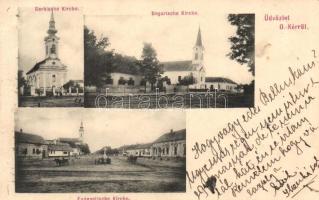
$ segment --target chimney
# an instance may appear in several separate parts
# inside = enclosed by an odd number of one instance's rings
[[[21,127],[20,132],[21,133],[23,133],[23,129]]]
[[[170,132],[172,135],[174,133],[173,129],[171,129]]]

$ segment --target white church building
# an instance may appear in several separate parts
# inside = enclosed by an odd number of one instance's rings
[[[39,95],[39,94],[45,96],[49,93],[55,95],[58,93],[63,93],[63,86],[67,81],[67,66],[64,65],[59,58],[59,37],[55,35],[58,31],[55,27],[55,22],[53,13],[52,11],[51,16],[49,23],[49,28],[47,31],[48,35],[44,38],[45,46],[45,59],[37,63],[26,73],[28,86],[30,87],[30,92],[32,96]]]
[[[197,38],[194,48],[193,46],[193,60],[179,61],[162,62],[164,70],[163,77],[167,76],[170,80],[172,85],[173,84],[177,84],[185,77],[193,77],[193,84],[190,85],[190,88],[196,88],[200,89],[200,88],[204,89],[205,87],[205,68],[203,63],[204,57],[204,47],[202,44],[201,34],[201,30],[199,28]]]
[[[207,77],[204,62],[204,48],[202,40],[201,31],[199,27],[196,41],[193,50],[192,60],[175,61],[161,62],[163,66],[163,74],[161,74],[161,78],[167,77],[170,81],[170,85],[181,85],[181,82],[186,78],[190,78],[192,83],[191,84],[187,84],[190,89],[205,89],[227,91],[232,92],[236,92],[237,83],[227,78],[221,77]],[[131,84],[126,84],[133,86],[140,86],[143,79],[142,75],[137,73],[128,73],[122,71],[120,72],[114,72],[109,74],[113,80],[112,86],[118,87],[121,80],[131,80]],[[121,86],[121,87],[125,87],[125,84]]]

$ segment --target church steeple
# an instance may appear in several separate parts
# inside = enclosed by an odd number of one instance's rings
[[[54,14],[52,10],[49,23],[49,29],[47,30],[48,36],[46,36],[44,40],[45,42],[46,58],[54,58],[52,59],[58,58],[58,41],[59,39],[55,34],[58,32],[55,26]]]
[[[198,35],[197,33],[197,38],[195,46],[202,47],[201,31],[200,27],[199,26]]]
[[[79,130],[79,137],[80,141],[82,141],[83,143],[84,131],[83,123],[81,120],[81,124]]]
[[[204,52],[204,47],[202,43],[201,30],[199,26],[196,42],[195,45],[193,48],[193,62],[192,60],[193,64],[203,65],[201,64],[203,64]]]
[[[58,32],[55,27],[55,23],[53,11],[52,10],[50,19],[49,24],[49,28],[47,32],[49,35],[54,35]]]

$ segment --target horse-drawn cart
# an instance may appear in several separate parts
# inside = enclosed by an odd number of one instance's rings
[[[61,158],[55,158],[54,161],[55,161],[57,166],[64,166],[69,165],[69,159],[64,157],[59,157]]]
[[[96,158],[95,163],[96,165],[101,164],[111,164],[111,159],[109,157],[105,158],[102,157],[97,159]]]

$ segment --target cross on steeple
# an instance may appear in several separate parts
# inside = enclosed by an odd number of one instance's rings
[[[55,23],[53,11],[52,10],[51,15],[49,23],[49,28],[47,32],[49,35],[53,35],[57,33],[57,31],[55,27]]]

